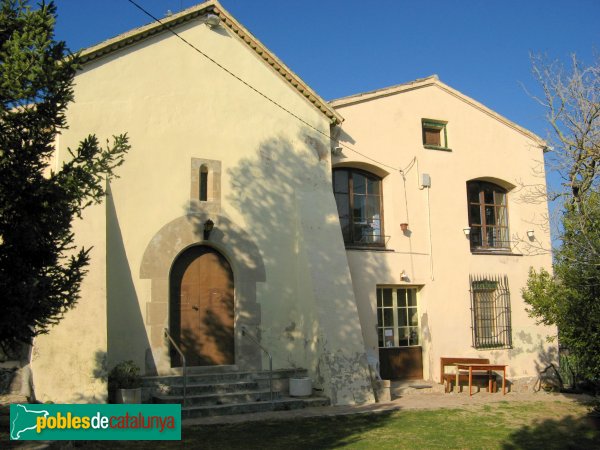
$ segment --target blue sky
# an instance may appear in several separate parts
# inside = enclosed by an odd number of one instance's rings
[[[550,58],[565,60],[574,52],[585,61],[591,62],[594,50],[600,51],[600,0],[445,0],[410,1],[398,0],[222,0],[221,4],[326,100],[409,81],[436,73],[441,80],[523,126],[545,137],[544,111],[527,95],[521,84],[535,91],[529,59],[530,52],[547,54]],[[72,50],[89,46],[151,21],[126,0],[58,0],[57,38],[66,41]],[[175,12],[199,2],[191,0],[135,0],[158,17],[163,17],[167,10]]]
[[[317,92],[327,100],[397,84],[434,74],[446,83],[541,136],[548,137],[543,110],[525,91],[536,92],[538,87],[531,74],[530,53],[539,53],[568,62],[569,54],[574,53],[584,62],[591,63],[594,54],[600,51],[600,0],[410,0],[221,0],[222,5]],[[56,0],[59,14],[55,37],[67,42],[72,51],[83,48],[152,21],[126,0]],[[192,0],[135,0],[157,17],[163,17],[168,10],[177,12],[199,2]]]

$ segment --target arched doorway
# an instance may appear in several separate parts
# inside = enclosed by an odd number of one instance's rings
[[[189,248],[177,257],[172,267],[170,277],[170,332],[185,356],[188,366],[232,365],[235,361],[234,348],[234,284],[231,266],[221,253],[210,247],[201,245]],[[177,367],[182,365],[181,359],[176,351],[171,349],[171,367]]]

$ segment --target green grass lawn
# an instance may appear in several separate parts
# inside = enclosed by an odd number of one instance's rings
[[[183,442],[71,442],[72,447],[99,449],[126,448],[142,448],[163,449],[174,448],[223,449],[324,449],[341,447],[355,449],[478,449],[600,449],[600,430],[593,427],[586,416],[587,406],[569,402],[555,402],[513,403],[503,402],[457,409],[413,410],[320,418],[253,422],[229,425],[191,426],[183,428]],[[64,443],[56,442],[52,448],[64,448]]]

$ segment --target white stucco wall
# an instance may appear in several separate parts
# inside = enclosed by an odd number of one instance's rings
[[[157,258],[170,258],[159,279],[144,276],[144,254],[172,223],[185,228],[188,238],[198,231],[185,222],[212,217],[215,221],[215,245],[232,263],[236,285],[236,363],[241,367],[261,352],[252,344],[242,344],[237,324],[246,323],[274,355],[274,367],[306,367],[317,384],[337,403],[372,401],[355,301],[343,245],[331,189],[331,168],[329,158],[329,120],[225,26],[213,30],[195,20],[176,28],[179,34],[302,120],[297,119],[240,82],[170,34],[165,32],[86,64],[75,80],[75,102],[68,111],[69,128],[60,139],[59,155],[65,159],[67,147],[73,147],[88,133],[95,133],[101,141],[127,131],[132,148],[112,185],[105,205],[106,219],[94,216],[94,226],[77,228],[82,242],[93,242],[97,249],[84,285],[81,305],[69,315],[77,319],[86,314],[86,306],[92,308],[98,327],[89,319],[81,323],[95,343],[60,350],[67,356],[98,349],[105,350],[109,368],[121,360],[132,359],[148,372],[171,373],[165,344],[161,342],[162,327],[168,327],[168,272],[173,256],[189,244],[170,232],[169,255],[162,253]],[[217,161],[221,164],[220,203],[218,210],[205,210],[202,204],[190,207],[191,165],[193,157]],[[66,321],[39,342],[39,366],[49,367],[61,343],[74,338],[83,330],[66,327]],[[84,381],[56,380],[51,369],[42,375],[48,379],[41,391],[51,400],[72,401],[72,391],[87,389]],[[241,245],[236,247],[235,237],[242,237],[256,247],[265,270],[262,280],[244,279],[240,267],[248,265]],[[246,302],[254,305],[252,310],[245,310]],[[103,336],[104,347],[95,342]],[[45,386],[58,383],[52,390]]]
[[[345,149],[342,156],[334,158],[334,166],[350,166],[389,172],[383,179],[384,228],[389,238],[385,252],[351,250],[347,252],[365,340],[367,347],[377,350],[376,319],[376,285],[406,285],[419,287],[418,303],[423,351],[424,378],[439,381],[439,357],[487,357],[493,362],[508,364],[508,373],[511,378],[537,376],[537,368],[556,357],[556,347],[547,343],[544,337],[555,334],[555,330],[536,325],[527,315],[521,295],[530,266],[551,268],[550,253],[536,255],[526,235],[527,230],[534,229],[536,243],[550,249],[549,231],[543,224],[548,210],[545,202],[536,203],[526,200],[532,186],[545,186],[542,149],[530,136],[504,122],[492,113],[479,109],[459,95],[436,84],[354,102],[342,100],[332,103],[345,118],[339,141],[381,163],[404,170],[404,174]],[[516,186],[508,194],[508,213],[513,255],[485,255],[472,253],[463,231],[468,225],[466,181],[483,177],[497,178]],[[507,275],[510,289],[513,349],[484,351],[472,348],[469,274]],[[423,148],[421,122],[423,118],[447,121],[448,142],[451,152]],[[420,189],[420,177],[424,172],[431,176],[431,188]],[[399,228],[404,221],[409,224],[410,235],[404,235]],[[409,276],[409,281],[400,280],[402,270]]]
[[[31,361],[36,400],[44,402],[49,401],[71,403],[102,403],[107,399],[106,382],[107,322],[106,315],[106,269],[105,222],[104,206],[95,204],[84,211],[83,220],[76,220],[72,226],[76,236],[75,242],[77,246],[89,249],[92,265],[81,287],[81,297],[75,308],[67,312],[59,324],[49,329],[49,333],[35,337]]]

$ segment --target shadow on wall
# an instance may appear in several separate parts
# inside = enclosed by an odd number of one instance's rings
[[[129,262],[127,256],[111,190],[109,185],[107,190],[106,205],[106,232],[107,246],[106,250],[107,328],[107,365],[110,369],[121,361],[132,360],[140,367],[151,373],[157,373],[154,361],[144,361],[144,356],[150,354],[146,350],[150,347],[140,305],[134,285]]]
[[[282,137],[273,137],[262,142],[254,155],[240,160],[238,165],[228,170],[231,188],[228,200],[243,215],[246,225],[262,254],[265,265],[270,270],[268,283],[263,286],[261,297],[271,299],[268,308],[263,307],[263,327],[255,332],[271,341],[283,340],[282,350],[274,355],[274,366],[295,366],[306,367],[312,356],[323,347],[333,359],[331,366],[341,373],[349,369],[335,358],[343,353],[341,348],[331,348],[330,342],[319,342],[321,329],[328,324],[318,322],[328,318],[323,315],[317,316],[316,310],[328,310],[336,331],[328,330],[329,337],[335,332],[337,342],[359,341],[362,332],[358,317],[348,309],[348,300],[353,294],[347,270],[348,266],[331,183],[331,170],[328,160],[329,148],[322,149],[323,143],[308,133],[301,132],[294,142]],[[386,269],[366,257],[362,270],[376,279],[379,273],[384,273]],[[313,298],[315,292],[330,294],[317,300],[328,304],[309,305],[305,302]],[[317,372],[319,367],[307,367]],[[375,334],[375,328],[367,331]]]
[[[538,358],[535,362],[536,373],[539,373],[539,385],[534,387],[536,389],[552,390],[557,391],[563,388],[563,381],[560,377],[559,366],[559,358],[558,349],[555,347],[549,347],[545,349],[542,347],[538,353]]]
[[[246,228],[261,251],[265,267],[271,271],[258,299],[270,298],[279,300],[268,305],[270,309],[262,308],[262,326],[250,329],[251,334],[255,335],[259,341],[265,343],[264,338],[271,340],[285,337],[285,352],[274,349],[274,367],[306,367],[309,353],[317,351],[314,329],[316,325],[314,316],[297,319],[298,308],[305,308],[300,303],[298,296],[300,282],[299,266],[301,257],[298,240],[298,221],[296,192],[325,182],[312,172],[323,173],[319,163],[320,155],[310,154],[299,155],[290,141],[282,138],[272,138],[263,142],[252,157],[241,159],[238,165],[228,170],[231,186],[229,201],[241,212],[246,223]],[[306,160],[314,161],[314,165],[310,168]],[[279,276],[282,271],[293,276]],[[258,352],[257,347],[252,347],[251,352]],[[305,288],[307,279],[301,280]]]
[[[430,346],[432,341],[432,336],[429,321],[428,313],[424,312],[421,316],[420,319],[421,335],[423,340],[424,341],[420,343],[423,348],[425,345]],[[437,365],[433,357],[433,352],[429,350],[428,362],[430,375],[424,372],[423,373],[423,377],[429,379],[433,378],[434,379],[436,378],[435,373],[435,369]]]
[[[107,394],[106,385],[108,378],[107,353],[103,351],[96,351],[94,357],[93,378],[102,382],[100,390],[97,391],[91,390],[84,392],[79,392],[73,393],[71,403],[104,403],[107,399]],[[96,388],[96,385],[92,385],[95,387],[90,389]],[[87,383],[86,386],[91,387]]]

